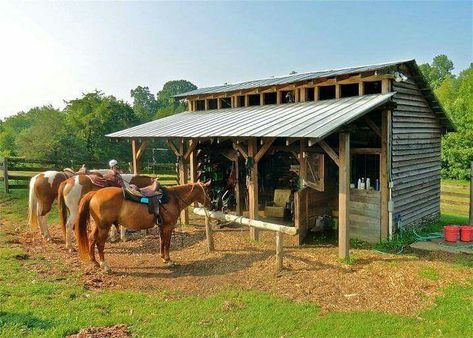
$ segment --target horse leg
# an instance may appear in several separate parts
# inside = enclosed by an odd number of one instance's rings
[[[118,225],[114,224],[111,226],[109,238],[112,243],[118,241],[118,234],[117,229]]]
[[[43,214],[44,206],[42,205],[44,204],[39,201],[37,203],[37,213],[38,221],[41,233],[43,237],[44,238],[48,241],[50,241],[51,237],[48,230],[47,221],[47,213],[44,217]]]
[[[71,210],[66,223],[66,236],[65,240],[66,244],[66,249],[68,249],[71,253],[73,250],[72,242],[73,230],[73,225],[75,217],[77,213],[74,209],[76,208],[71,208]]]
[[[97,242],[96,242],[98,250],[99,258],[99,266],[103,268],[105,272],[109,273],[112,271],[109,266],[107,262],[105,261],[104,254],[105,243],[107,239],[110,226],[101,227],[97,226],[98,230]]]
[[[165,242],[163,232],[162,226],[159,226],[160,244],[160,254],[163,261],[164,263],[165,253],[165,247],[164,249]]]
[[[124,226],[120,226],[120,238],[122,242],[126,242],[127,241],[126,232],[126,228]]]
[[[97,240],[97,235],[98,231],[97,226],[94,226],[89,236],[89,254],[91,263],[97,267],[99,267],[100,266],[95,257],[95,247]]]
[[[164,237],[164,257],[163,259],[165,264],[169,266],[175,266],[174,262],[171,261],[169,253],[170,249],[171,239],[172,235],[173,227],[170,226],[163,229]]]

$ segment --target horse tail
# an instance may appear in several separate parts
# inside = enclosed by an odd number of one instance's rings
[[[28,217],[28,222],[30,226],[35,227],[39,226],[38,219],[38,199],[36,195],[35,188],[35,184],[37,176],[37,175],[33,177],[32,177],[29,184],[29,196]]]
[[[95,195],[96,191],[92,191],[85,194],[82,198],[80,202],[78,214],[75,220],[74,230],[75,230],[77,242],[78,242],[78,249],[81,259],[86,260],[88,256],[89,252],[89,243],[88,239],[87,228],[90,218],[90,201],[94,195]]]
[[[68,211],[67,207],[65,203],[64,192],[64,190],[67,180],[60,183],[58,190],[58,204],[59,218],[61,223],[61,227],[63,232],[64,238],[66,238],[66,227],[67,221]]]

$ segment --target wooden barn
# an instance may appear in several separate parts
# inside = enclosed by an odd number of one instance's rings
[[[178,158],[180,182],[195,181],[199,178],[212,179],[223,193],[231,188],[235,203],[217,206],[229,212],[255,219],[269,219],[274,223],[294,226],[297,230],[299,243],[303,242],[309,230],[324,226],[328,219],[338,230],[340,257],[347,257],[350,237],[373,242],[386,238],[400,228],[415,225],[438,218],[440,211],[441,134],[453,130],[453,126],[420,72],[415,60],[381,64],[303,73],[198,89],[178,95],[175,99],[187,101],[188,111],[110,134],[109,137],[131,139],[134,171],[139,172],[139,160],[149,139],[165,139]],[[251,237],[258,239],[258,229],[251,228]],[[181,216],[188,222],[187,211]]]

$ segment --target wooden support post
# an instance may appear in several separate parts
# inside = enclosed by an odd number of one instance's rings
[[[301,186],[302,188],[304,186],[304,182],[306,179],[306,160],[304,155],[306,148],[306,140],[301,138],[300,143],[299,156],[298,160],[300,165],[300,169],[299,173]]]
[[[307,98],[306,97],[307,88],[303,87],[301,89],[300,96],[299,98],[300,102],[306,102]]]
[[[276,232],[276,269],[277,271],[281,271],[283,268],[283,233],[279,232]]]
[[[251,219],[258,220],[259,216],[258,185],[258,163],[255,159],[257,152],[257,142],[256,138],[250,138],[248,146],[248,158],[253,161],[252,165],[250,169],[250,178],[248,184],[249,215]],[[250,230],[250,235],[251,239],[255,240],[259,240],[259,234],[258,229],[252,227]]]
[[[314,88],[314,102],[320,101],[319,100],[319,88],[321,87],[317,86],[315,87]]]
[[[193,111],[192,106],[192,102],[193,101],[189,100],[187,102],[188,107],[188,111],[191,112]]]
[[[245,100],[244,98],[245,107],[248,107],[249,105],[249,95],[246,95],[244,96]]]
[[[388,111],[384,110],[381,117],[382,118],[381,129],[381,150],[379,159],[380,161],[380,199],[381,197],[380,206],[380,234],[382,240],[388,238],[389,232],[388,205],[389,201],[388,174],[388,126]]]
[[[265,104],[264,99],[264,93],[260,93],[260,105],[264,105]]]
[[[339,169],[339,234],[338,238],[339,242],[339,257],[344,259],[349,257],[349,247],[350,241],[349,230],[349,219],[350,197],[350,134],[346,132],[340,132],[339,137],[339,158],[340,162]]]
[[[341,86],[340,84],[336,84],[335,87],[335,98],[338,99],[341,97]]]
[[[364,95],[364,82],[361,81],[358,83],[359,95],[360,96]]]
[[[9,187],[8,170],[8,158],[6,157],[4,157],[3,162],[3,175],[5,192],[8,193],[9,193]]]
[[[300,99],[301,88],[295,88],[295,101],[293,102],[301,102]],[[301,89],[304,90],[304,88]]]
[[[204,99],[204,110],[208,110],[209,104],[208,105],[209,101],[208,103],[209,100],[208,99]]]
[[[210,252],[214,251],[214,247],[213,234],[212,228],[210,223],[210,219],[206,214],[205,219],[206,238],[207,240],[207,248],[208,252]]]
[[[133,173],[134,175],[138,175],[140,171],[139,164],[139,160],[137,156],[138,147],[137,144],[137,140],[133,139],[132,140],[132,165]]]
[[[235,184],[235,189],[236,209],[236,215],[240,216],[242,215],[241,196],[241,190],[239,176],[240,176],[239,167],[239,156],[237,156],[237,158],[235,162],[235,175],[236,179]]]
[[[282,100],[282,93],[279,91],[277,91],[276,94],[276,99],[277,103],[276,101],[277,104],[281,104]]]
[[[473,225],[473,162],[471,162],[470,175],[470,224]]]
[[[389,93],[391,90],[391,80],[387,78],[383,78],[381,82],[381,93],[384,94]]]
[[[183,185],[188,183],[187,170],[187,163],[185,158],[184,157],[184,144],[182,140],[180,140],[179,143],[179,152],[178,163],[179,181],[179,185]],[[186,225],[189,224],[189,216],[188,209],[186,206],[181,212],[181,216],[180,214],[182,224]]]

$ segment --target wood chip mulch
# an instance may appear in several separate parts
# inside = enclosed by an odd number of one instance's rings
[[[337,246],[319,246],[295,247],[289,236],[285,236],[284,271],[275,274],[275,234],[270,232],[262,232],[260,242],[251,242],[247,228],[223,228],[214,232],[215,252],[206,253],[205,232],[202,219],[192,218],[193,226],[178,228],[172,240],[171,257],[178,265],[174,267],[168,267],[163,264],[159,255],[159,237],[155,232],[145,238],[134,238],[126,242],[106,243],[105,256],[113,272],[108,274],[79,261],[77,253],[66,252],[60,229],[56,226],[49,226],[55,239],[51,242],[44,241],[36,230],[28,229],[20,232],[20,241],[30,257],[43,257],[48,264],[38,264],[34,267],[39,274],[55,279],[67,274],[80,272],[81,279],[87,289],[129,289],[147,292],[164,291],[172,296],[187,295],[208,296],[224,290],[258,290],[285,297],[296,301],[317,303],[323,311],[378,311],[408,315],[413,315],[430,306],[441,293],[442,288],[452,283],[466,283],[472,277],[472,269],[458,264],[453,256],[438,253],[426,255],[407,254],[399,255],[382,254],[369,250],[352,250],[353,264],[347,265],[338,261]],[[426,278],[421,272],[434,271],[436,278]],[[50,264],[59,261],[63,264]]]

